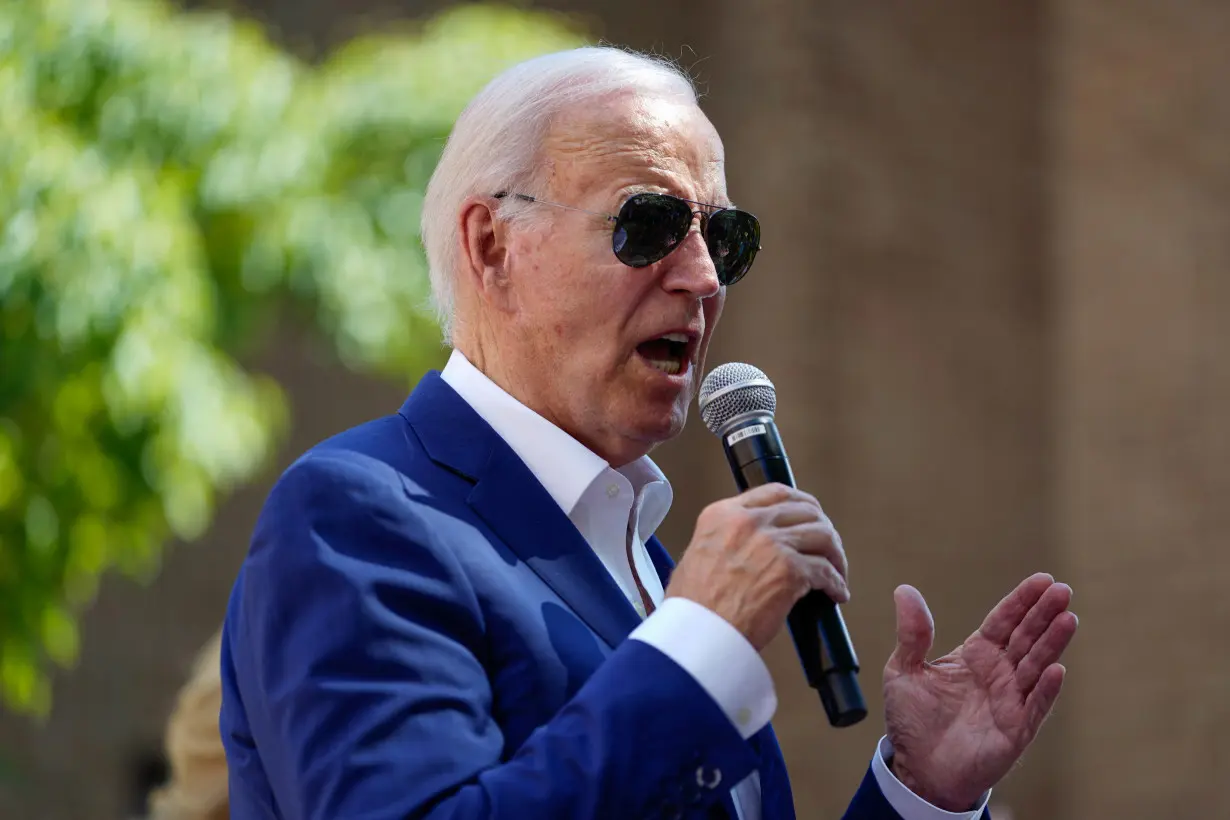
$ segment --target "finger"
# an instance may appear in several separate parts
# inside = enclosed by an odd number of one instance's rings
[[[795,553],[794,560],[805,576],[811,589],[817,590],[827,595],[835,602],[840,604],[847,603],[850,599],[850,593],[847,583],[834,566],[827,559],[810,555]]]
[[[1045,573],[1038,573],[1025,580],[995,606],[987,616],[980,628],[980,632],[985,638],[1002,647],[1006,646],[1013,632],[1033,606],[1054,582],[1053,576]]]
[[[743,506],[747,508],[765,507],[789,501],[794,501],[812,504],[819,508],[819,503],[813,496],[798,489],[781,483],[769,483],[745,491],[738,497]]]
[[[1051,711],[1059,695],[1064,679],[1066,671],[1063,665],[1056,663],[1045,668],[1037,684],[1026,699],[1026,722],[1030,738],[1034,737]]]
[[[1044,672],[1058,661],[1074,636],[1078,626],[1078,617],[1073,613],[1065,611],[1056,616],[1044,633],[1017,667],[1016,676],[1020,691],[1027,693],[1035,688]]]
[[[828,523],[812,522],[788,527],[782,531],[787,544],[796,551],[805,555],[822,557],[831,563],[843,578],[848,579],[848,562],[840,537]]]
[[[925,663],[932,646],[934,638],[934,622],[924,598],[918,590],[908,585],[901,585],[894,592],[897,628],[897,646],[889,661],[889,667],[899,671],[908,671],[922,667]]]
[[[1067,584],[1055,583],[1045,590],[1042,596],[1031,608],[1019,626],[1013,631],[1008,643],[1006,654],[1014,665],[1027,655],[1038,640],[1050,626],[1056,617],[1068,608],[1072,599],[1072,590]]]
[[[828,524],[827,520],[819,506],[803,501],[795,500],[790,500],[756,509],[766,522],[774,526],[785,527],[808,523],[818,523]]]

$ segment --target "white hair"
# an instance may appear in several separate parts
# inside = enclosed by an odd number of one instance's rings
[[[696,89],[687,73],[664,59],[610,47],[586,47],[540,56],[513,66],[494,78],[468,105],[455,124],[426,190],[421,227],[429,268],[433,306],[446,341],[452,343],[455,320],[456,277],[459,266],[460,249],[459,207],[469,196],[532,192],[540,166],[540,150],[554,121],[565,109],[619,92],[631,92],[654,96],[678,97],[696,103]],[[511,218],[513,202],[505,199],[498,213]]]

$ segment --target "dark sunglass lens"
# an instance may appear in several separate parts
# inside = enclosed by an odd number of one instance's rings
[[[661,260],[685,238],[691,225],[692,214],[687,202],[667,195],[646,193],[635,195],[625,202],[617,218],[613,238],[613,249],[617,258],[625,264],[634,267],[643,267]]]
[[[710,216],[706,232],[706,240],[720,282],[727,286],[734,284],[744,277],[750,268],[760,247],[760,225],[756,217],[744,211],[729,209],[719,211]]]

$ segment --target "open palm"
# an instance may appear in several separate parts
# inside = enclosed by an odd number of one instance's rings
[[[888,737],[894,748],[893,771],[914,792],[936,806],[951,811],[968,811],[1008,772],[1034,738],[1058,697],[1066,670],[1057,662],[1076,632],[1078,618],[1068,610],[1073,591],[1044,573],[1026,579],[991,611],[979,629],[954,651],[929,663],[926,659],[934,639],[934,624],[924,599],[914,587],[902,586],[896,592],[898,646],[885,667],[884,690]]]

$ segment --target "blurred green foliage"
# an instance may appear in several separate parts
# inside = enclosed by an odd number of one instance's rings
[[[463,5],[411,31],[361,38],[313,67],[283,52],[256,26],[219,13],[186,14],[164,4],[135,0],[3,0],[0,17],[0,699],[19,710],[44,714],[50,707],[49,661],[69,666],[78,654],[77,613],[92,599],[101,574],[113,567],[144,578],[156,571],[162,545],[172,538],[191,540],[208,528],[217,497],[266,465],[288,412],[277,384],[244,370],[235,357],[256,343],[276,312],[292,304],[325,331],[348,366],[406,380],[441,357],[438,333],[425,306],[429,288],[417,231],[423,190],[452,123],[470,97],[499,70],[526,57],[578,44],[578,35],[555,18],[495,7]]]

